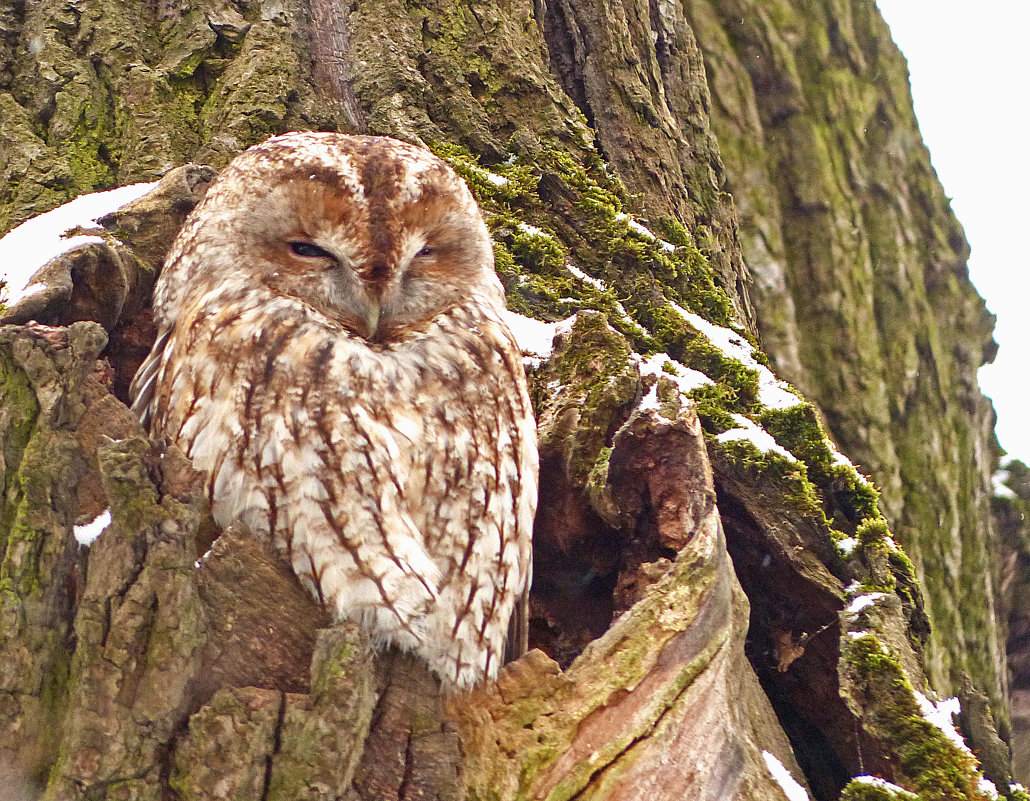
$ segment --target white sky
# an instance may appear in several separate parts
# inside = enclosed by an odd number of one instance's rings
[[[896,42],[908,59],[916,112],[937,173],[972,246],[970,270],[973,281],[998,319],[995,337],[1001,347],[995,363],[979,371],[982,390],[993,399],[999,416],[998,438],[1009,454],[1030,464],[1030,365],[1026,360],[1030,342],[1030,250],[1023,235],[1030,233],[1030,50],[1026,40],[1030,29],[1030,4],[1023,0],[981,0],[973,4],[956,0],[876,0]]]

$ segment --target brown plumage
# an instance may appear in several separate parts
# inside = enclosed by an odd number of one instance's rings
[[[380,642],[391,642],[420,654],[446,683],[464,687],[497,672],[508,622],[529,581],[532,524],[537,494],[536,438],[520,353],[503,319],[504,294],[493,270],[492,244],[469,189],[448,166],[428,152],[392,139],[299,132],[276,137],[247,151],[229,165],[188,220],[173,247],[154,293],[159,339],[134,381],[135,405],[155,434],[171,438],[206,475],[214,516],[223,527],[238,519],[279,548],[305,584],[337,617],[360,621]]]

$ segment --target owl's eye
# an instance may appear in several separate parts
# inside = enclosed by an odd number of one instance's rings
[[[421,257],[428,257],[434,255],[436,252],[434,248],[428,245],[424,245],[415,255],[416,258]]]
[[[294,241],[289,243],[291,250],[295,255],[306,258],[324,258],[335,259],[335,257],[328,251],[312,243],[303,241]]]

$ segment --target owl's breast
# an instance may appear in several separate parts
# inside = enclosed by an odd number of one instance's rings
[[[213,513],[222,527],[241,520],[276,548],[334,617],[359,621],[377,643],[390,642],[420,654],[443,680],[462,687],[497,673],[510,614],[527,585],[537,476],[535,430],[519,351],[503,321],[503,291],[492,267],[490,236],[468,188],[441,160],[398,141],[306,132],[273,139],[234,160],[192,215],[170,255],[155,291],[155,319],[162,333],[134,383],[138,409],[145,410],[153,433],[177,443],[204,475]]]

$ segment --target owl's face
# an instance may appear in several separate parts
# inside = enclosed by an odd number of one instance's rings
[[[492,246],[480,213],[463,180],[432,154],[397,140],[324,133],[299,133],[277,137],[242,154],[226,170],[199,209],[209,224],[193,228],[194,248],[208,259],[212,250],[221,250],[219,264],[235,263],[244,280],[262,285],[277,295],[301,301],[371,344],[386,344],[466,301],[474,290],[500,299],[500,286],[494,274]],[[205,280],[201,270],[195,277],[202,286]]]

